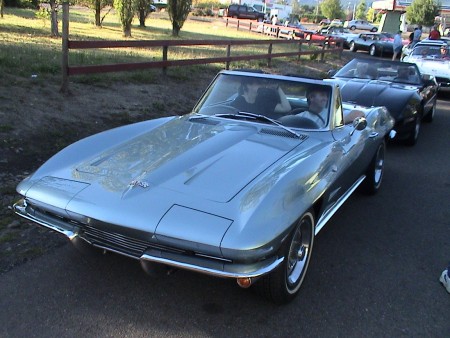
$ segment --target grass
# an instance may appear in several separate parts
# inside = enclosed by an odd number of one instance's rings
[[[61,76],[61,38],[50,38],[50,22],[37,18],[34,10],[27,9],[5,8],[4,18],[0,20],[0,74],[16,75],[26,78],[37,76],[38,81],[44,81],[49,78]],[[234,28],[227,28],[218,21],[208,22],[192,20],[186,20],[178,38],[172,37],[171,23],[167,14],[161,12],[151,14],[146,21],[146,27],[139,27],[137,18],[133,21],[131,40],[154,40],[187,39],[209,40],[214,39],[268,39],[267,36],[246,31],[238,31]],[[140,48],[73,50],[69,51],[69,65],[89,65],[139,62],[162,59],[162,48]],[[112,11],[106,17],[101,28],[96,27],[93,23],[93,12],[87,9],[79,8],[75,9],[70,8],[70,16],[69,31],[71,40],[122,40],[122,30],[116,16]],[[71,77],[71,81],[95,83],[122,80],[136,82],[156,81],[159,77],[161,70],[154,70]],[[170,48],[169,53],[169,60],[222,56],[226,54],[225,47],[197,46]],[[232,55],[252,54],[266,52],[260,50],[268,46],[233,47]],[[180,68],[175,73],[179,76],[189,78],[196,72],[207,66],[184,67],[184,71],[180,73]],[[265,64],[265,60],[233,63],[234,67],[240,67],[253,68]],[[273,52],[295,51],[298,46],[274,46]],[[206,67],[223,68],[223,64],[216,65],[212,64]],[[59,18],[59,31],[62,31],[61,18]]]

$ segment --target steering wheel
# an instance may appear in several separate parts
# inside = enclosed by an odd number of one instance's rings
[[[289,111],[288,115],[294,115],[304,112],[306,108],[296,108],[292,109],[291,111]]]
[[[317,123],[312,120],[308,118],[295,115],[286,115],[282,117],[277,120],[285,126],[297,128],[312,129],[319,129],[319,125]]]

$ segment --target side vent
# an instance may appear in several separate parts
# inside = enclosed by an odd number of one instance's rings
[[[307,137],[307,135],[301,134],[300,137],[298,137],[291,133],[287,131],[282,129],[262,128],[260,131],[260,133],[265,134],[267,134],[275,136],[292,138],[300,140],[305,140]]]

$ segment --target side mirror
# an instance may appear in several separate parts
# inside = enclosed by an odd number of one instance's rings
[[[330,69],[327,73],[327,77],[329,78],[332,78],[337,72],[337,70],[332,69],[331,71]]]
[[[367,126],[367,122],[366,118],[362,117],[357,117],[353,122],[353,129],[350,135],[354,135],[353,134],[356,130],[360,131],[364,130]]]

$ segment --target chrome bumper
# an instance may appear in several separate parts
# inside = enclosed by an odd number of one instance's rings
[[[24,218],[64,235],[72,241],[74,241],[79,238],[93,246],[102,249],[140,260],[143,265],[150,262],[157,263],[181,269],[193,271],[213,276],[227,278],[256,278],[271,272],[283,262],[284,257],[271,257],[261,261],[243,264],[237,264],[227,260],[215,257],[211,257],[196,253],[188,255],[179,252],[167,250],[162,250],[158,247],[154,248],[154,243],[148,242],[148,246],[140,256],[133,256],[114,247],[111,247],[102,243],[89,240],[80,235],[80,227],[64,220],[38,211],[29,206],[24,198],[14,204],[13,208],[16,214]]]

